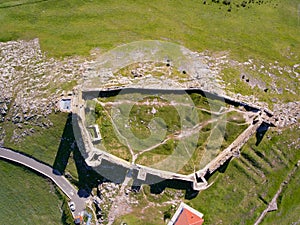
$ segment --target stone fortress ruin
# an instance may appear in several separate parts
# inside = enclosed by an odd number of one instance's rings
[[[217,82],[217,74],[210,70],[201,60],[200,56],[182,47],[173,44],[154,41],[145,41],[122,46],[102,56],[95,61],[88,70],[88,73],[84,75],[83,82],[74,92],[72,103],[73,125],[76,140],[79,148],[88,165],[92,167],[100,174],[104,177],[116,183],[122,183],[127,177],[133,179],[133,186],[139,186],[143,184],[154,184],[166,180],[189,182],[192,189],[197,191],[205,189],[209,186],[206,178],[213,173],[226,162],[234,157],[238,157],[242,146],[248,141],[250,137],[260,129],[266,129],[270,126],[277,126],[280,122],[271,111],[265,108],[251,103],[247,103],[225,95],[222,89],[222,84]],[[201,167],[188,174],[184,174],[177,171],[168,171],[167,169],[161,169],[146,165],[143,165],[135,162],[136,156],[131,150],[133,160],[125,160],[110,152],[101,147],[102,138],[105,134],[101,133],[101,129],[96,121],[90,122],[87,113],[94,109],[88,104],[100,98],[119,96],[122,92],[133,95],[136,93],[145,93],[149,96],[188,94],[196,93],[204,97],[209,101],[220,101],[243,114],[247,119],[248,127],[242,132],[225,148],[213,157],[209,157]],[[116,75],[119,70],[135,63],[144,63],[149,61],[162,62],[168,67],[171,65],[176,68],[183,74],[188,74],[190,77],[183,82],[177,82],[167,76],[161,77],[137,75],[137,71],[131,71],[132,79],[127,78],[121,75]],[[184,135],[184,130],[177,136]],[[113,123],[116,132],[118,132],[115,126]],[[168,167],[173,167],[170,163]]]
[[[110,180],[118,182],[122,182],[122,176],[124,179],[129,170],[137,185],[138,184],[150,184],[157,183],[164,180],[179,180],[189,182],[191,182],[193,190],[201,190],[207,188],[208,184],[206,180],[207,176],[213,173],[227,161],[234,157],[239,157],[240,149],[257,130],[262,127],[274,126],[274,121],[271,112],[243,103],[237,102],[232,99],[223,97],[226,102],[246,109],[246,113],[252,114],[248,127],[225,149],[202,168],[188,175],[161,170],[138,164],[134,164],[118,157],[96,146],[102,140],[98,125],[97,124],[86,126],[85,101],[96,98],[103,95],[113,94],[121,90],[119,89],[114,89],[112,90],[83,90],[77,92],[73,101],[73,117],[77,127],[80,132],[78,133],[77,140],[79,147],[84,154],[87,164],[92,167],[102,175]],[[178,89],[167,90],[159,89],[147,89],[156,93],[172,92],[183,91]],[[184,91],[193,92],[203,92],[199,89],[190,89]],[[126,90],[134,91],[142,91],[134,88],[129,88]],[[210,97],[221,98],[219,95],[210,95]],[[114,169],[120,168],[122,175]]]

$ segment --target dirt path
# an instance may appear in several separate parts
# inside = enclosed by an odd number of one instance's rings
[[[101,102],[97,100],[96,99],[97,103],[101,104],[101,105],[105,111],[106,114],[109,118],[112,123],[113,126],[117,133],[118,133],[119,137],[122,137],[125,141],[128,148],[131,154],[132,158],[132,163],[134,163],[136,159],[136,157],[133,150],[126,137],[125,137],[119,132],[119,128],[118,130],[117,127],[109,112],[106,110],[102,102]]]
[[[214,119],[213,119],[200,123],[191,128],[186,130],[182,130],[179,134],[171,134],[166,137],[168,138],[166,138],[161,142],[148,148],[143,150],[136,154],[136,158],[137,157],[142,154],[146,152],[150,151],[166,143],[167,141],[171,139],[178,140],[189,137],[190,136],[198,132],[205,126],[210,123],[216,122],[218,120]]]

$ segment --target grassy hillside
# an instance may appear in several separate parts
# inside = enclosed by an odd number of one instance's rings
[[[300,196],[300,191],[299,187],[300,183],[300,169],[298,168],[296,173],[295,173],[293,178],[286,188],[280,196],[278,200],[279,200],[279,210],[277,211],[272,212],[268,214],[262,224],[262,225],[273,224],[296,224],[300,222],[300,218],[299,214],[300,208],[299,202]]]
[[[255,146],[255,138],[253,138],[244,146],[240,157],[230,162],[224,173],[217,172],[209,181],[215,183],[208,189],[200,193],[196,198],[191,201],[191,204],[206,215],[205,220],[207,224],[224,224],[253,224],[260,214],[267,206],[277,191],[280,185],[285,179],[296,163],[300,158],[299,146],[291,144],[299,135],[299,128],[285,130],[279,137],[277,131],[268,131],[260,145]],[[287,190],[283,191],[281,197],[278,202],[279,206],[279,211],[266,216],[266,221],[262,224],[274,224],[278,222],[280,216],[280,224],[290,224],[290,222],[300,220],[300,215],[293,211],[299,208],[299,201],[295,201],[299,198],[299,193],[296,186],[299,181],[296,173]],[[290,198],[290,194],[294,194],[294,198]],[[291,217],[286,215],[290,213]]]
[[[64,129],[66,125],[67,118],[67,114],[61,113],[55,114],[50,115],[50,118],[53,123],[53,127],[50,129],[46,129],[35,126],[36,131],[33,135],[27,136],[23,139],[21,143],[17,143],[10,141],[9,137],[11,136],[10,132],[12,132],[10,128],[13,128],[10,123],[5,123],[4,126],[7,132],[7,137],[5,141],[5,146],[22,152],[33,157],[38,159],[50,165],[54,165],[55,157],[61,143],[61,139],[63,136]]]
[[[292,57],[286,58],[288,51],[299,55],[300,47],[299,38],[300,34],[298,16],[298,0],[283,1],[273,0],[266,1],[262,4],[250,4],[245,7],[236,7],[233,0],[231,13],[227,11],[229,6],[222,4],[216,4],[209,0],[204,5],[202,1],[174,1],[164,0],[144,1],[140,0],[134,1],[123,0],[119,1],[87,1],[71,0],[61,1],[57,0],[51,1],[0,1],[0,41],[20,39],[30,39],[38,37],[44,50],[55,56],[63,56],[76,54],[87,55],[91,49],[97,47],[103,52],[118,45],[138,40],[153,39],[165,40],[181,44],[193,50],[201,51],[205,50],[220,51],[229,51],[238,58],[259,58],[269,60],[277,60],[289,62],[298,60]]]
[[[0,207],[0,224],[14,225],[15,224],[23,225],[32,224],[45,224],[54,225],[63,224],[62,219],[61,206],[62,208],[62,200],[59,198],[55,188],[51,182],[38,176],[25,168],[0,160],[0,175],[1,179],[0,186],[0,198],[1,202]]]

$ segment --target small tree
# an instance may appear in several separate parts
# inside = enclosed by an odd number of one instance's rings
[[[243,1],[241,4],[242,7],[246,7],[247,3],[246,1]]]
[[[230,5],[231,4],[231,0],[223,0],[223,2],[221,2],[225,5]]]
[[[95,112],[97,116],[100,116],[101,114],[102,108],[100,104],[96,104],[95,108]]]
[[[168,210],[164,212],[164,220],[171,219],[171,215],[170,210]]]

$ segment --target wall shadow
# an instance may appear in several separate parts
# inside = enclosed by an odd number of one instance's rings
[[[116,96],[122,93],[123,94],[141,93],[150,95],[165,94],[176,94],[180,95],[188,93],[189,95],[195,93],[199,94],[204,97],[214,100],[219,100],[231,105],[234,105],[235,107],[240,106],[244,107],[245,110],[254,112],[258,112],[259,108],[247,104],[247,103],[238,101],[227,97],[218,95],[218,94],[205,91],[199,88],[189,88],[184,90],[178,89],[176,90],[172,89],[163,89],[157,88],[159,89],[153,88],[146,89],[142,88],[122,88],[110,89],[108,88],[107,90],[103,90],[101,91],[97,90],[93,91],[83,91],[82,94],[83,99],[88,100],[90,100],[99,97],[111,97]],[[269,115],[267,111],[266,113]]]
[[[72,151],[72,148],[74,148],[75,140],[73,132],[72,123],[72,114],[70,113],[67,118],[64,128],[64,129],[59,146],[56,156],[53,166],[53,172],[56,174],[60,175],[64,173],[70,156]]]
[[[228,159],[225,163],[222,163],[224,164],[220,166],[217,170],[219,173],[225,173],[228,167],[228,165],[229,165],[232,158]]]
[[[74,159],[78,175],[78,181],[75,183],[79,190],[78,192],[79,196],[83,196],[86,197],[90,195],[91,191],[94,187],[96,187],[104,181],[106,180],[105,178],[95,171],[92,167],[88,166],[80,152],[77,146],[75,146],[73,153],[73,159]]]
[[[255,145],[258,146],[261,142],[263,138],[268,130],[270,126],[270,125],[264,122],[257,128],[256,133],[256,141]]]
[[[178,180],[165,180],[158,183],[152,184],[150,186],[150,192],[153,194],[159,194],[163,192],[167,187],[170,188],[180,190],[184,190],[185,192],[185,199],[189,199],[189,200],[194,198],[198,195],[199,191],[197,191],[193,190],[191,182]]]
[[[225,173],[232,159],[232,157],[231,157],[225,161],[219,168],[212,173],[207,172],[204,177],[207,182],[209,183],[210,178],[215,174],[218,173]]]
[[[120,184],[124,182],[125,178],[126,177],[129,170],[128,169],[128,168],[122,166],[111,162],[107,160],[102,158],[101,161],[101,165],[98,166],[93,168],[97,173],[102,175],[103,176],[105,180],[112,182],[116,184]]]
[[[59,175],[64,175],[69,160],[71,156],[75,162],[76,170],[78,176],[78,180],[68,177],[72,183],[76,185],[79,189],[78,195],[83,196],[88,196],[92,188],[95,187],[105,179],[91,168],[86,163],[77,146],[73,130],[72,117],[72,113],[69,113],[66,121],[64,129],[59,146],[55,159],[53,166],[53,173]]]
[[[142,185],[149,185],[150,187],[150,192],[153,194],[161,194],[166,188],[170,188],[180,190],[184,190],[185,192],[185,199],[191,199],[195,197],[196,197],[199,192],[194,190],[193,189],[192,187],[193,183],[188,181],[179,180],[173,179],[164,179],[155,175],[151,174],[148,173],[145,180],[139,180],[137,176],[138,176],[138,170],[134,170],[132,171],[132,175],[133,183],[131,189],[135,191],[139,191]]]

